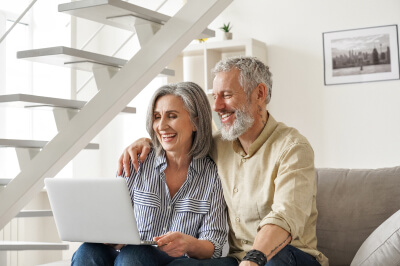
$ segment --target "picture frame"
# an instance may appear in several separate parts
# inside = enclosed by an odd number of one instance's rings
[[[379,81],[400,79],[399,64],[399,53],[398,30],[397,25],[381,26],[348,30],[328,32],[323,33],[324,72],[324,81],[326,85]]]

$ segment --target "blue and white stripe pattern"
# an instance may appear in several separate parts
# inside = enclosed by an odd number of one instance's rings
[[[166,158],[164,153],[157,157],[153,149],[147,157],[143,164],[140,164],[137,173],[131,163],[131,175],[126,180],[131,196],[138,225],[140,235],[142,240],[152,240],[153,237],[162,235],[170,231],[178,231],[202,240],[207,240],[214,244],[214,251],[213,258],[220,257],[222,253],[222,247],[226,241],[227,233],[227,228],[226,221],[227,217],[226,206],[223,196],[221,183],[217,173],[217,168],[214,162],[208,157],[200,159],[193,159],[189,167],[187,178],[181,187],[171,200],[164,172],[167,166]],[[121,177],[126,176],[123,172]]]

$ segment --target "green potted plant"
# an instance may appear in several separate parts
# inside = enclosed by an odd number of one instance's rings
[[[230,31],[232,27],[230,23],[229,21],[226,25],[225,22],[222,27],[219,28],[223,31],[222,39],[224,40],[228,40],[232,39],[232,32],[230,32]]]

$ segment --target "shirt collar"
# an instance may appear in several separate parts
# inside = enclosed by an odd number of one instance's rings
[[[159,172],[163,172],[166,169],[167,165],[166,159],[166,155],[164,150],[162,150],[160,155],[157,156],[155,160],[154,167],[155,170],[159,169],[158,170]],[[201,172],[202,165],[201,160],[202,159],[195,159],[193,158],[189,166],[188,173],[188,177],[192,175],[189,175],[190,172],[194,171],[196,174]]]
[[[277,126],[278,124],[271,114],[270,113],[267,122],[262,131],[255,141],[250,145],[248,154],[246,154],[241,145],[239,140],[237,139],[233,141],[232,146],[234,151],[243,157],[244,157],[248,158],[253,156],[267,140],[272,134]]]

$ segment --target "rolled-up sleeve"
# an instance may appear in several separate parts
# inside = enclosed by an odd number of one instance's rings
[[[293,239],[304,234],[304,229],[312,211],[312,203],[316,193],[316,186],[314,160],[314,154],[311,146],[307,143],[293,143],[283,151],[277,163],[278,172],[274,181],[275,189],[274,197],[270,212],[259,222],[258,231],[265,225],[272,224],[279,226],[290,233]]]
[[[223,247],[226,242],[227,238],[227,215],[226,204],[223,195],[222,188],[220,180],[218,176],[216,176],[212,191],[209,200],[210,204],[210,208],[206,215],[204,216],[203,221],[199,230],[199,240],[207,240],[211,242],[214,246],[214,252],[212,258],[216,258],[221,257]]]

